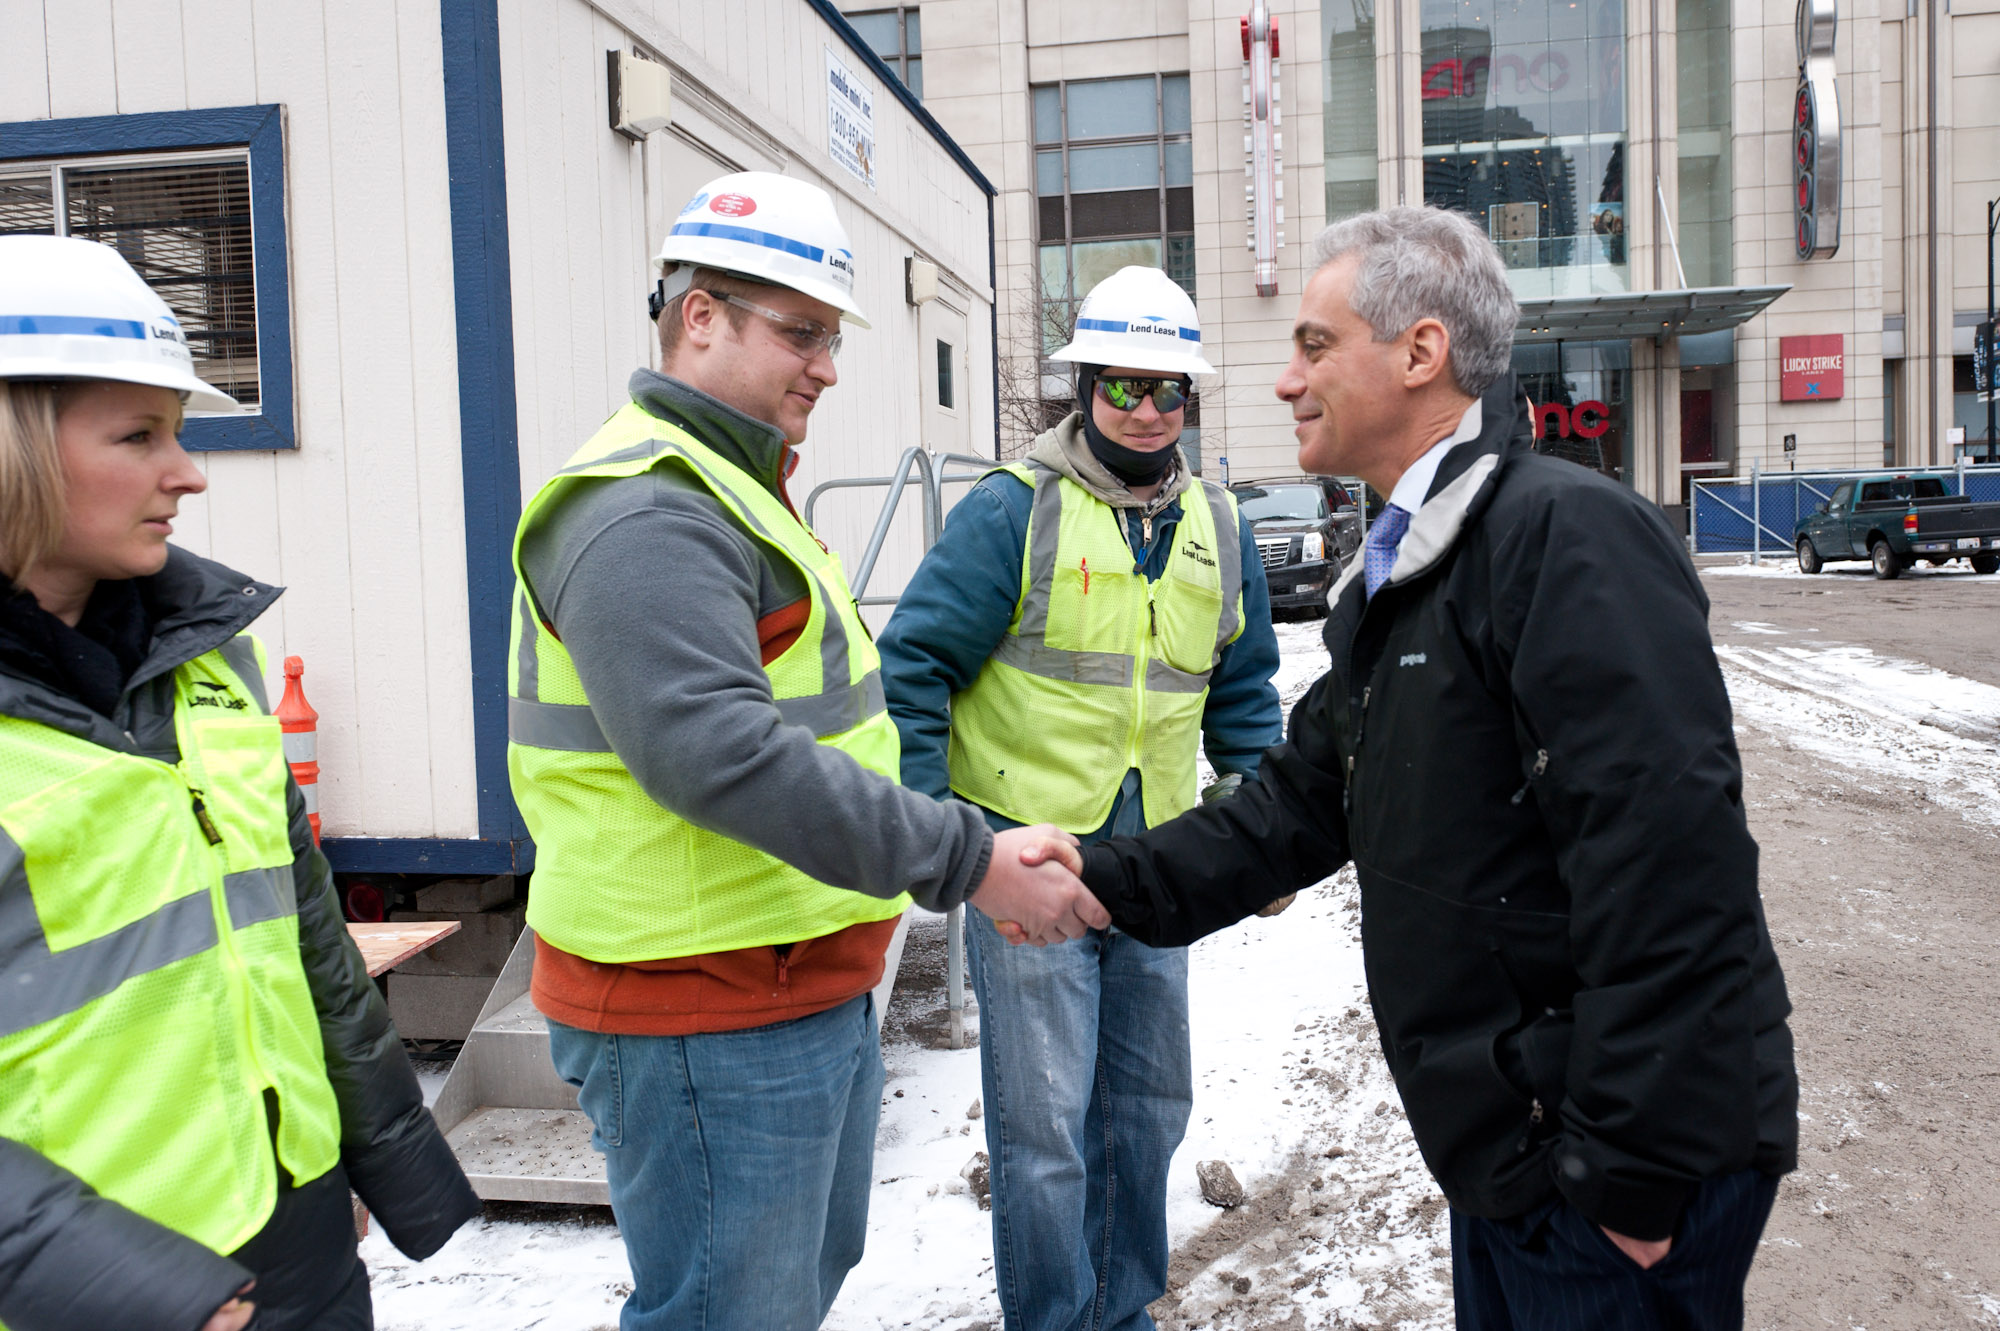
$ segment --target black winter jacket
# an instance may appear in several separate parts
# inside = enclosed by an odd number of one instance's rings
[[[302,960],[319,1017],[328,1071],[341,1116],[342,1158],[352,1185],[399,1249],[417,1260],[434,1253],[480,1206],[427,1108],[385,1007],[344,924],[328,863],[312,841],[302,798],[295,785],[287,790]],[[255,1273],[94,1193],[82,1180],[21,1143],[0,1137],[0,1322],[14,1331],[195,1331]],[[154,617],[150,650],[128,681],[111,720],[64,693],[0,666],[0,713],[47,724],[112,749],[172,762],[180,758],[173,725],[172,669],[231,640],[274,603],[280,591],[172,547],[163,572],[141,581]],[[0,878],[0,895],[27,891],[24,877]],[[0,981],[9,959],[0,945]]]
[[[1591,471],[1530,452],[1525,401],[1509,375],[1483,398],[1481,434],[1450,451],[1400,547],[1390,581],[1367,603],[1357,557],[1333,593],[1325,634],[1332,666],[1294,710],[1289,737],[1234,799],[1202,807],[1145,835],[1087,849],[1084,878],[1124,930],[1152,944],[1184,945],[1354,861],[1361,885],[1365,967],[1383,1048],[1426,1161],[1452,1206],[1491,1219],[1520,1215],[1561,1192],[1591,1220],[1640,1239],[1666,1238],[1696,1183],[1753,1166],[1776,1175],[1796,1165],[1796,1089],[1786,991],[1757,895],[1757,849],[1746,828],[1730,707],[1706,627],[1707,602],[1687,554],[1654,506]]]

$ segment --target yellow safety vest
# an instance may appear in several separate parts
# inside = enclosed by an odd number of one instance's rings
[[[278,1185],[265,1094],[277,1099],[276,1158],[299,1184],[319,1178],[339,1161],[340,1115],[326,1071],[320,1027],[301,959],[280,727],[264,710],[260,648],[246,635],[175,670],[177,765],[116,751],[34,721],[0,716],[0,1133],[77,1174],[98,1193],[224,1254],[262,1230],[274,1208]]]
[[[678,467],[721,502],[756,538],[799,570],[810,594],[810,618],[794,643],[764,667],[781,717],[894,781],[899,771],[899,739],[885,706],[876,649],[859,615],[838,560],[763,486],[685,431],[628,403],[525,506],[515,544],[516,602],[509,670],[509,769],[514,796],[538,849],[526,920],[540,935],[565,952],[607,964],[662,959],[798,941],[899,915],[910,903],[906,894],[886,900],[822,883],[771,855],[688,822],[649,797],[604,739],[566,648],[540,618],[520,568],[521,535],[583,479],[636,476],[656,467]],[[772,809],[772,817],[811,817],[811,810]]]
[[[1035,488],[1017,603],[1008,631],[971,686],[953,697],[948,762],[953,791],[1018,823],[1051,822],[1070,833],[1087,834],[1104,825],[1126,771],[1140,771],[1146,822],[1156,827],[1196,803],[1196,759],[1208,682],[1222,651],[1243,629],[1241,551],[1235,500],[1225,489],[1202,481],[1187,492],[1163,575],[1150,582],[1134,559],[1121,512],[1048,467],[1013,464],[1002,469]]]

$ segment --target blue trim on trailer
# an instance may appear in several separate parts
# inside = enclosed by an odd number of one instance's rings
[[[521,860],[527,832],[509,789],[506,762],[506,655],[512,585],[511,548],[521,509],[510,261],[497,0],[442,0],[441,17],[452,243],[475,763],[479,836],[512,866]],[[398,842],[372,843],[393,850]]]
[[[323,840],[322,848],[336,873],[390,873],[472,875],[526,874],[533,869],[535,845],[529,840],[514,841],[343,837]]]
[[[182,428],[181,441],[190,451],[289,450],[297,447],[287,228],[285,209],[285,160],[282,107],[273,104],[19,122],[0,124],[0,161],[207,148],[248,148],[261,401],[257,414],[189,419]]]
[[[997,194],[997,190],[972,160],[907,87],[901,79],[861,37],[830,0],[807,0],[808,5],[821,16],[852,51],[905,107],[990,198]]]

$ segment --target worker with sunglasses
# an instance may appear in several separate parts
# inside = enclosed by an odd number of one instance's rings
[[[872,998],[897,921],[910,903],[941,911],[967,900],[1025,927],[1030,943],[1073,938],[1109,919],[1073,877],[1021,862],[1025,832],[995,834],[970,806],[939,803],[897,785],[897,732],[885,713],[874,649],[838,561],[794,513],[784,483],[819,398],[835,386],[842,322],[864,329],[849,239],[825,190],[772,173],[737,173],[709,183],[682,210],[662,246],[652,305],[663,369],[634,371],[629,401],[525,504],[517,542],[509,716],[511,786],[538,852],[526,917],[538,936],[530,995],[549,1022],[552,1059],[590,1117],[633,1277],[621,1331],[802,1331],[819,1325],[863,1247],[883,1070]]]
[[[960,503],[903,595],[880,643],[889,708],[901,735],[905,785],[978,804],[995,830],[1048,822],[1088,842],[1161,824],[1196,803],[1198,747],[1225,782],[1254,777],[1261,752],[1281,737],[1281,706],[1271,680],[1279,661],[1266,585],[1250,527],[1226,489],[1193,476],[1179,443],[1194,375],[1208,373],[1194,302],[1160,269],[1127,267],[1100,282],[1083,301],[1072,341],[1053,358],[1077,364],[1077,410],[1036,440],[1026,459],[988,473]],[[1192,1103],[1185,950],[1151,950],[1112,930],[1041,950],[1008,946],[1016,931],[975,902],[966,919],[980,1033],[996,1276],[1007,1331],[1151,1328],[1146,1306],[1165,1291],[1168,1267],[1165,1197],[1168,1164],[1184,1133]]]

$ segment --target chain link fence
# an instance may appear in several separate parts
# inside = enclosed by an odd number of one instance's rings
[[[1693,483],[1692,546],[1693,554],[1770,554],[1782,557],[1792,553],[1798,523],[1827,501],[1838,485],[1863,478],[1920,471],[1946,477],[1948,490],[1976,501],[2000,501],[2000,465],[1971,465],[1962,463],[1951,469],[1927,469],[1791,472],[1698,480]]]

